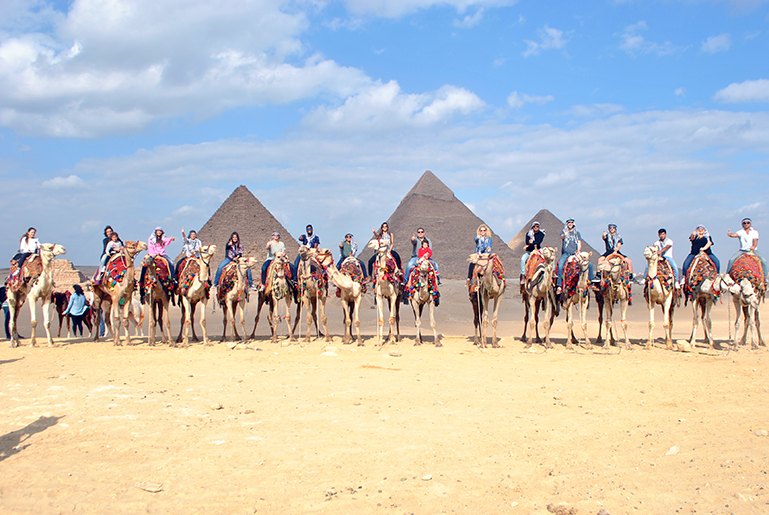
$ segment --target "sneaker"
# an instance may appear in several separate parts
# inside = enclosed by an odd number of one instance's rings
[[[675,283],[675,289],[680,290],[681,288],[681,286],[679,282],[677,280]]]
[[[557,287],[556,294],[559,295],[562,293],[562,289],[559,285],[559,287]]]
[[[467,279],[466,282],[465,287],[468,288],[470,286],[471,280],[472,279]]]

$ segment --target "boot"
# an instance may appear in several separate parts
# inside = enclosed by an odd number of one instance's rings
[[[440,292],[437,292],[437,293],[434,299],[435,307],[438,307],[440,304]]]
[[[143,287],[140,287],[140,304],[144,305],[145,303],[145,292]]]

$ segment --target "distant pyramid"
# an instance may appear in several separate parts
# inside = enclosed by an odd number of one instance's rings
[[[213,215],[197,233],[204,245],[213,244],[217,245],[217,252],[212,261],[212,268],[217,266],[225,257],[225,247],[232,233],[237,232],[244,247],[244,257],[257,257],[261,264],[266,258],[267,254],[265,246],[274,231],[280,232],[283,241],[290,256],[295,256],[298,250],[298,244],[285,228],[243,184],[230,195]]]
[[[534,217],[530,219],[512,240],[508,244],[516,258],[520,268],[520,259],[524,251],[526,233],[529,231],[534,221],[539,221],[541,229],[545,231],[546,235],[543,241],[543,246],[548,246],[556,248],[558,256],[560,257],[562,242],[560,235],[563,230],[565,223],[555,216],[548,209],[541,209]],[[591,259],[594,265],[597,263],[598,256],[604,252],[598,252],[584,240],[584,234],[582,234],[583,239],[582,244],[582,252],[593,252]],[[577,223],[577,231],[580,227]],[[516,273],[520,273],[519,268]]]
[[[401,256],[404,267],[410,258],[412,251],[411,237],[419,227],[423,227],[432,244],[434,259],[439,265],[442,279],[466,279],[468,265],[466,259],[475,249],[474,240],[478,226],[485,223],[474,214],[457,198],[451,190],[430,171],[426,171],[402,200],[394,212],[388,219],[388,223],[395,240],[394,248]],[[492,231],[493,249],[499,256],[506,268],[517,270],[512,250]],[[372,254],[371,249],[367,249],[359,256],[366,262]]]
[[[52,260],[53,268],[54,292],[64,292],[68,290],[72,291],[72,286],[75,284],[85,285],[87,278],[80,270],[75,269],[71,261],[61,258]]]

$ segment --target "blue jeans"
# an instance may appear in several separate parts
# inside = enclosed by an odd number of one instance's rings
[[[531,253],[525,251],[522,256],[521,259],[521,275],[525,274],[526,265]]]
[[[218,267],[216,272],[214,281],[213,286],[218,286],[219,281],[223,270],[226,265],[233,261],[229,258],[225,258]],[[250,288],[253,284],[251,269],[248,267],[246,274],[248,282]]]
[[[732,256],[729,261],[727,268],[727,272],[730,272],[732,268],[734,263],[740,255],[749,251],[740,250]],[[760,260],[762,264],[765,279],[766,281],[767,275],[767,264],[765,258],[756,250],[752,251]]]
[[[568,254],[562,253],[562,254],[559,260],[558,268],[558,272],[556,282],[556,287],[561,287],[563,279],[564,268],[567,260],[573,254]],[[588,268],[588,280],[593,282],[594,276],[594,271],[592,262],[590,262]]]

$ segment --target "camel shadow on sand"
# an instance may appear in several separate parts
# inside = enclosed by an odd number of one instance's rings
[[[11,432],[0,437],[0,462],[18,453],[27,448],[30,444],[25,442],[33,435],[41,432],[57,424],[62,417],[46,417],[42,416],[21,429]]]

